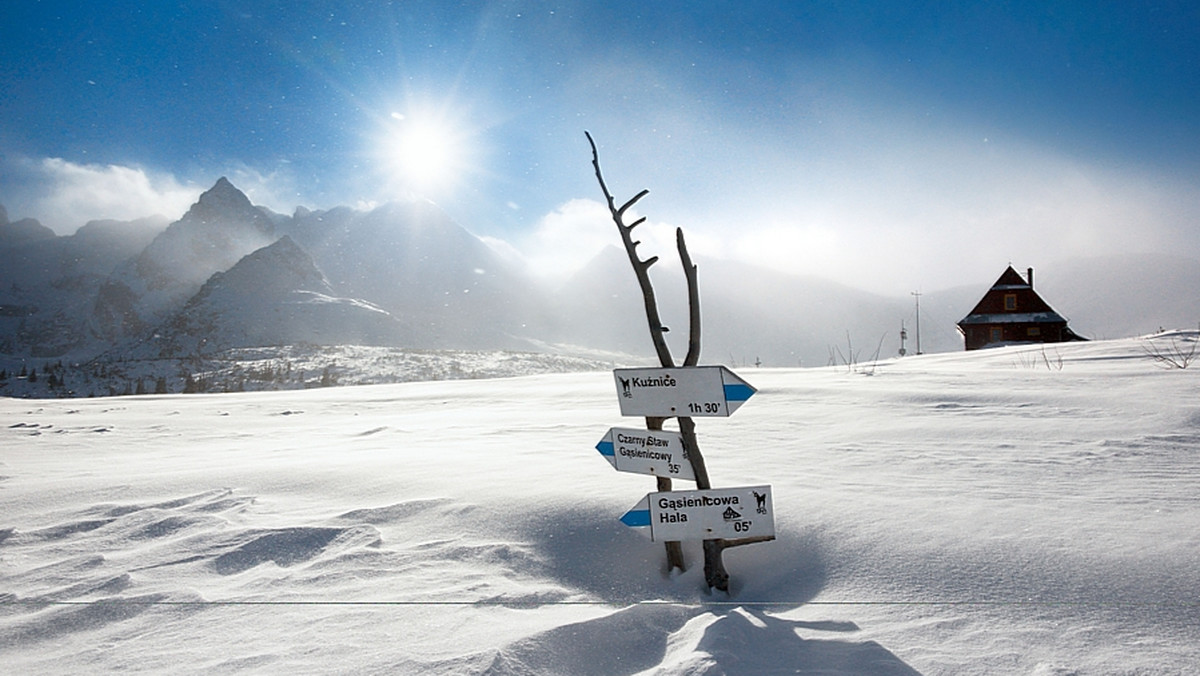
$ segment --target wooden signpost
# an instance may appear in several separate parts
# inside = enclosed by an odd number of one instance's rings
[[[664,543],[682,561],[679,542],[700,540],[705,544],[706,578],[712,587],[728,592],[728,577],[720,561],[720,551],[730,546],[775,539],[774,515],[770,485],[716,489],[710,488],[702,460],[694,450],[695,438],[692,416],[729,416],[756,392],[755,388],[724,366],[694,366],[690,367],[615,369],[613,373],[622,415],[646,417],[648,428],[653,420],[656,429],[613,427],[595,447],[616,470],[658,476],[660,491],[648,494],[620,518],[622,523],[649,536],[652,541]],[[671,491],[671,478],[697,481],[698,491]],[[662,431],[662,418],[678,417],[682,432]]]
[[[751,487],[650,493],[620,519],[628,526],[645,530],[655,542],[748,538],[774,538],[774,524],[769,485]],[[698,366],[679,368],[615,369],[614,374],[622,414],[628,416],[663,417],[728,416],[757,391],[725,366]],[[695,480],[683,435],[674,432],[613,427],[597,447],[617,470]],[[688,460],[685,472],[682,460]]]
[[[595,142],[587,132],[595,173],[641,289],[649,331],[661,368],[617,369],[613,373],[622,415],[644,417],[647,430],[613,428],[596,447],[617,470],[656,475],[658,492],[650,494],[620,519],[627,525],[646,531],[654,541],[664,541],[669,569],[685,569],[681,541],[701,539],[704,556],[704,576],[709,588],[729,592],[729,576],[721,559],[724,549],[775,539],[770,486],[713,489],[696,437],[694,417],[728,417],[756,392],[754,388],[723,366],[698,366],[700,349],[700,310],[696,269],[687,250],[682,229],[676,229],[677,246],[687,283],[689,316],[688,350],[681,367],[677,367],[664,337],[667,328],[662,324],[648,270],[658,259],[657,255],[643,260],[636,250],[639,242],[633,239],[632,230],[645,221],[644,216],[627,225],[624,216],[649,191],[645,190],[618,207],[602,176]],[[698,491],[671,491],[673,478],[695,480]],[[662,431],[663,421],[673,418],[678,421],[679,433]]]

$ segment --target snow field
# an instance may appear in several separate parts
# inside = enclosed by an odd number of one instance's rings
[[[21,673],[102,672],[244,673],[249,672],[679,674],[1184,674],[1200,661],[1200,501],[1200,409],[1196,395],[1200,371],[1157,368],[1136,339],[963,354],[929,355],[879,363],[869,375],[844,369],[736,369],[760,391],[731,418],[697,420],[699,437],[715,486],[772,484],[778,540],[725,552],[734,585],[728,597],[703,590],[698,543],[684,544],[691,569],[667,575],[661,548],[616,520],[655,485],[650,477],[615,472],[593,448],[610,426],[639,424],[620,417],[608,372],[218,395],[180,395],[64,400],[0,400],[0,661]]]

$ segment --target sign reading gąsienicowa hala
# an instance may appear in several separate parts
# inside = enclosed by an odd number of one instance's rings
[[[626,525],[649,533],[653,542],[742,538],[775,535],[770,485],[709,490],[660,492],[650,493],[620,519]]]
[[[611,428],[595,448],[619,471],[653,475],[676,479],[695,480],[694,470],[686,452],[681,435],[677,432],[626,428]]]
[[[695,367],[614,369],[621,414],[627,416],[666,417],[727,417],[757,391],[725,366],[697,366]]]

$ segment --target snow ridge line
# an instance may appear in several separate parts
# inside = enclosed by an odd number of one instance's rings
[[[645,606],[704,607],[789,607],[812,606],[933,606],[1024,607],[1075,607],[1098,608],[1121,607],[1144,608],[1200,608],[1200,601],[1113,601],[1109,602],[1089,601],[1034,601],[1028,600],[1006,601],[1002,600],[990,601],[967,600],[963,601],[908,601],[898,600],[852,601],[706,601],[695,602],[658,600],[630,602],[616,601],[539,601],[535,602],[497,599],[472,601],[395,600],[383,601],[361,601],[277,600],[261,601],[245,600],[209,601],[110,599],[87,601],[32,599],[0,599],[0,606],[33,606],[37,607],[119,605],[150,606],[499,606],[532,608],[546,606],[605,606],[620,607]]]

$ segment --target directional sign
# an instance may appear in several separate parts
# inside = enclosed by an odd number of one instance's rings
[[[770,485],[709,490],[660,492],[650,493],[620,519],[626,526],[645,530],[655,542],[716,539],[729,539],[775,535]]]
[[[611,428],[606,435],[596,446],[597,450],[619,471],[647,474],[669,478],[695,480],[695,475],[680,434],[676,432],[625,428]]]
[[[627,416],[672,417],[727,417],[757,391],[724,366],[700,366],[695,367],[670,368],[614,369],[614,375],[619,397],[621,414]]]

